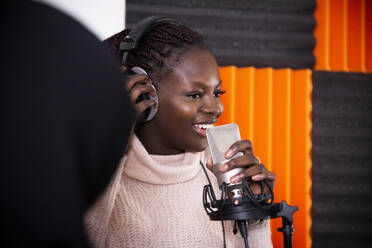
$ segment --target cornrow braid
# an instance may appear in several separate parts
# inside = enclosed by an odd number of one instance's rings
[[[127,60],[127,66],[132,67],[137,66],[142,68],[154,78],[155,77],[159,79],[163,73],[171,71],[179,62],[183,54],[192,47],[197,47],[203,49],[207,49],[200,34],[183,25],[168,24],[164,24],[155,27],[140,41],[138,49],[135,53],[130,53]],[[121,60],[123,53],[120,49],[120,44],[124,37],[128,35],[131,29],[126,29],[105,40],[105,41],[112,49],[115,55]]]

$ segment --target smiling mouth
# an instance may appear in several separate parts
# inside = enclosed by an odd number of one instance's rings
[[[212,124],[195,124],[194,123],[193,128],[196,132],[198,134],[202,137],[206,137],[206,130],[209,128],[215,126]]]

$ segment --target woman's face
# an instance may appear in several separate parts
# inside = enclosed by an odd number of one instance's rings
[[[191,48],[182,56],[180,61],[173,71],[162,77],[158,84],[158,91],[159,103],[158,112],[155,117],[150,123],[153,136],[151,140],[154,142],[155,153],[162,154],[175,154],[186,151],[193,152],[202,151],[207,148],[206,131],[206,127],[215,123],[223,110],[223,105],[220,99],[221,89],[221,83],[218,70],[218,66],[214,57],[208,50],[204,50],[197,48]]]

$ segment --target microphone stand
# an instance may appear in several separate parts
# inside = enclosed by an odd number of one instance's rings
[[[284,248],[293,248],[293,241],[292,239],[294,230],[293,225],[293,213],[298,210],[298,206],[290,206],[284,200],[280,203],[267,203],[268,198],[269,199],[273,200],[273,195],[266,195],[262,194],[258,196],[246,196],[235,198],[228,197],[228,190],[227,186],[224,182],[221,186],[221,196],[220,200],[217,200],[212,185],[205,185],[203,191],[203,204],[206,212],[211,220],[234,220],[236,221],[245,244],[245,248],[249,248],[248,243],[247,220],[253,220],[266,219],[270,217],[275,218],[282,217],[282,227],[278,228],[278,231],[283,233],[283,238]],[[244,189],[247,189],[247,184],[244,184]],[[248,189],[248,194],[252,194]],[[263,184],[261,188],[263,189]]]
[[[276,203],[277,204],[273,204],[271,218],[283,217],[282,218],[282,227],[278,228],[278,231],[283,233],[283,236],[284,248],[292,248],[293,246],[293,240],[292,238],[294,230],[293,225],[293,213],[298,210],[298,206],[291,206],[286,203],[286,201],[282,201],[280,204]]]

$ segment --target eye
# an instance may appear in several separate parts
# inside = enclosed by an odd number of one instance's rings
[[[225,90],[221,91],[223,90],[217,90],[214,94],[215,97],[219,97],[224,94],[227,92]]]
[[[202,93],[198,92],[194,92],[187,94],[187,97],[195,99],[201,98],[202,97]]]

